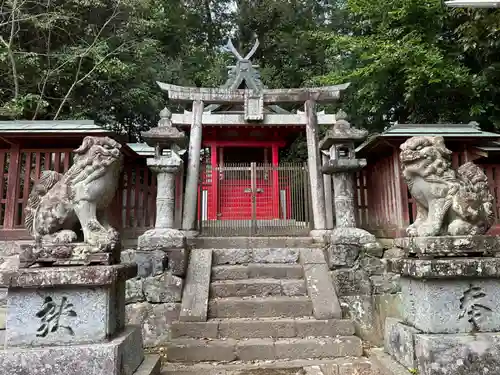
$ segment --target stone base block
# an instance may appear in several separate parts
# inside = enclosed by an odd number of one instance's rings
[[[57,347],[46,347],[21,349],[16,348],[0,350],[0,375],[27,375],[31,374],[46,375],[66,375],[70,374],[87,375],[132,375],[136,373],[144,359],[140,329],[136,327],[129,327],[121,334],[110,342],[90,345],[69,345]],[[155,366],[150,367],[153,371]]]
[[[168,263],[167,253],[161,250],[145,251],[127,250],[121,253],[121,263],[133,263],[137,264],[138,269],[137,276],[141,278],[160,275],[167,269]]]
[[[101,265],[111,265],[119,263],[121,247],[119,242],[104,251],[89,244],[83,243],[55,244],[45,244],[40,246],[28,244],[21,245],[20,268],[27,268],[35,264],[46,266],[78,266]]]
[[[150,229],[138,238],[138,249],[137,253],[139,256],[139,260],[143,261],[140,256],[141,254],[144,259],[144,253],[149,252],[154,252],[157,259],[159,253],[162,252],[166,254],[167,262],[167,267],[175,276],[184,276],[186,272],[189,253],[187,246],[186,237],[182,231],[174,229]],[[152,262],[152,265],[159,264],[157,260]],[[158,267],[153,267],[154,271]]]
[[[72,344],[87,344],[105,341],[123,329],[125,322],[125,281],[136,274],[136,265],[118,265],[112,266],[45,268],[23,269],[0,275],[0,282],[9,287],[7,299],[6,347],[19,346],[24,347]]]
[[[134,375],[160,375],[161,369],[161,360],[160,356],[156,355],[146,355],[143,361],[139,367],[134,373]]]
[[[394,242],[395,246],[404,250],[407,255],[414,254],[420,257],[454,256],[481,255],[485,256],[492,255],[497,252],[500,246],[500,236],[478,235],[471,236],[449,236],[427,237],[414,237],[396,238]]]
[[[142,235],[138,239],[138,250],[144,251],[145,250],[161,250],[165,251],[171,249],[180,249],[185,248],[186,244],[186,238],[183,232],[179,230],[175,229],[165,229],[155,228],[147,231]]]
[[[416,368],[415,353],[415,346],[414,335],[420,333],[419,331],[412,327],[403,324],[400,320],[393,318],[387,318],[386,320],[384,336],[384,346],[387,353],[388,353],[400,363],[409,369]]]
[[[396,319],[387,318],[385,328],[385,352],[389,354],[392,360],[411,372],[420,375],[455,375],[500,374],[500,333],[448,334],[430,334],[422,333],[416,329]],[[397,374],[395,372],[387,372],[387,375]],[[399,366],[388,366],[395,369]]]
[[[402,296],[402,317],[404,321],[425,333],[460,333],[483,332],[495,332],[500,331],[500,315],[496,312],[500,311],[500,279],[434,279],[417,279],[402,277],[400,281]]]
[[[326,239],[328,245],[326,249],[326,255],[328,260],[328,264],[331,269],[339,267],[351,267],[353,266],[361,251],[362,251],[381,257],[383,253],[383,250],[381,246],[377,241],[375,236],[365,230],[357,228],[337,228],[329,233]]]
[[[484,374],[500,374],[500,334],[496,333],[469,335],[465,334],[455,335],[429,335],[425,334],[415,335],[415,353],[417,360],[418,375],[461,375]]]

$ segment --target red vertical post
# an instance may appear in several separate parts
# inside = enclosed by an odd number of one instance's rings
[[[279,161],[278,145],[273,143],[272,148],[272,188],[273,196],[272,194],[273,200],[273,219],[279,219],[280,217],[279,206],[280,208],[280,194],[279,177],[279,173],[278,169]]]
[[[207,215],[209,219],[216,220],[218,217],[218,205],[219,197],[218,190],[219,172],[218,168],[217,147],[217,143],[215,142],[211,144],[211,149],[210,153],[211,159],[212,177],[211,186],[211,194],[212,196],[211,205],[208,209],[209,211]]]
[[[4,229],[12,229],[14,225],[15,216],[16,210],[16,206],[18,203],[18,194],[20,166],[21,156],[19,144],[13,144],[10,150],[10,158],[8,175],[7,184],[6,201],[6,205],[4,221]]]

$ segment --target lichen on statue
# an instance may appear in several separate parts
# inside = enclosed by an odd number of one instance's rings
[[[493,198],[489,190],[487,177],[479,167],[471,162],[465,163],[455,171],[451,165],[451,158],[452,152],[445,146],[443,137],[434,137],[420,136],[410,138],[400,146],[401,151],[400,156],[403,176],[416,203],[417,213],[415,221],[407,229],[407,234],[412,237],[440,236],[445,235],[457,236],[470,235],[480,235],[486,233],[495,220]]]
[[[123,157],[120,144],[109,137],[95,137],[89,136],[84,138],[81,146],[74,151],[74,162],[67,172],[63,174],[53,171],[44,171],[32,189],[25,210],[25,226],[34,238],[37,245],[68,244],[83,240],[84,245],[93,252],[111,252],[119,240],[119,233],[109,224],[106,212],[117,190]],[[83,234],[83,239],[78,237],[77,232],[80,226]]]

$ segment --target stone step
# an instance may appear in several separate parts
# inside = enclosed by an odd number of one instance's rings
[[[290,279],[302,279],[304,274],[301,264],[282,264],[250,263],[246,265],[220,265],[212,267],[211,276],[212,280],[233,280],[259,278]]]
[[[194,248],[210,248],[215,249],[230,248],[253,249],[258,248],[281,247],[290,248],[313,247],[318,246],[318,243],[311,237],[205,237],[201,236],[188,239],[188,244]]]
[[[227,280],[213,281],[210,286],[210,294],[211,298],[223,297],[221,298],[230,297],[263,296],[302,296],[307,295],[305,280],[301,279],[297,280],[291,279],[286,280],[272,279],[248,279],[244,280]]]
[[[358,357],[362,355],[362,342],[360,338],[353,336],[339,336],[332,338],[326,337],[314,338],[273,339],[269,338],[264,339],[260,338],[241,340],[228,339],[216,340],[186,339],[174,339],[167,343],[167,361],[172,362],[189,362],[218,361],[227,362],[239,360],[245,361],[262,360],[295,359],[324,358],[351,356]]]
[[[313,318],[277,318],[263,318],[255,319],[236,318],[232,319],[212,319],[206,322],[173,322],[171,328],[171,338],[204,338],[208,339],[227,338],[237,339],[254,338],[292,338],[349,336],[354,334],[355,330],[353,322],[349,320],[317,320]]]
[[[190,364],[179,362],[165,362],[161,375],[267,375],[301,375],[299,374],[311,375],[386,375],[381,373],[379,374],[376,369],[372,370],[373,366],[370,360],[364,357],[349,357],[345,358],[300,359],[288,360],[262,361],[241,361],[225,363],[213,362],[196,363]],[[314,372],[308,371],[315,368]]]
[[[294,297],[275,296],[271,297],[259,297],[255,298],[251,297],[246,298],[237,297],[219,298],[210,300],[209,305],[208,314],[209,318],[248,318],[271,317],[279,318],[280,317],[308,317],[312,315],[312,303],[309,297]]]
[[[275,264],[296,264],[299,260],[299,254],[300,248],[287,248],[269,247],[267,248],[256,248],[252,249],[238,248],[221,248],[213,249],[212,265],[233,265],[254,263]]]

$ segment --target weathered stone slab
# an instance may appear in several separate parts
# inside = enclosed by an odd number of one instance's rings
[[[167,272],[162,275],[149,277],[143,279],[143,289],[146,300],[153,303],[157,303],[180,302],[182,296],[183,280],[169,272]]]
[[[276,359],[287,359],[320,358],[324,357],[326,358],[348,356],[362,356],[362,344],[360,339],[354,336],[332,338],[312,338],[290,339],[277,340],[275,343]]]
[[[257,338],[266,338],[295,337],[295,323],[294,319],[281,319],[277,320],[271,319],[261,319],[257,320],[253,319],[225,319],[220,321],[219,328],[219,336],[223,338],[229,337],[234,339]]]
[[[390,273],[383,275],[378,275],[370,276],[370,282],[371,280],[373,294],[392,294],[400,292],[400,285],[399,280],[401,276]]]
[[[308,248],[304,249],[300,249],[300,262],[302,265],[309,264],[324,264],[326,263],[325,256],[322,250],[318,248]]]
[[[385,353],[383,348],[374,348],[369,351],[370,360],[374,363],[374,366],[379,372],[372,375],[409,375],[408,369],[392,358],[389,354]],[[416,374],[417,369],[413,369],[413,372]]]
[[[214,318],[247,318],[270,317],[299,317],[310,316],[312,313],[312,304],[309,297],[282,297],[279,296],[275,297],[257,298],[243,299],[239,297],[233,298],[225,298],[211,300],[209,304],[209,317]]]
[[[341,267],[351,267],[353,266],[361,251],[372,254],[382,255],[383,249],[381,245],[376,240],[375,236],[364,230],[357,228],[337,228],[332,231],[328,239],[328,246],[326,247],[327,261],[330,269]]]
[[[282,295],[287,296],[296,296],[307,295],[307,289],[306,284],[304,280],[298,279],[300,280],[281,280],[281,283]]]
[[[244,280],[233,280],[215,281],[210,284],[210,295],[214,298],[218,297],[255,296],[281,295],[282,289],[280,280],[274,279],[248,279]]]
[[[8,289],[6,288],[0,288],[0,306],[6,306],[7,300]]]
[[[400,363],[409,369],[416,368],[415,345],[414,335],[421,332],[416,329],[404,324],[400,320],[392,318],[387,318],[385,326],[384,343],[384,347],[387,352]]]
[[[144,359],[140,365],[134,373],[134,375],[160,375],[161,369],[161,359],[159,355],[146,355]]]
[[[144,359],[140,329],[136,327],[130,327],[116,338],[108,342],[98,344],[86,345],[53,346],[45,348],[29,349],[16,348],[0,350],[0,375],[26,375],[30,374],[51,375],[83,374],[88,375],[133,375]]]
[[[386,271],[387,266],[387,262],[385,259],[381,259],[376,257],[364,255],[359,260],[359,267],[365,271],[371,276],[374,275],[383,275]]]
[[[207,315],[212,261],[212,249],[194,249],[191,253],[184,291],[182,297],[181,311],[179,318],[180,321],[207,321]]]
[[[195,322],[181,322],[177,321],[172,323],[171,328],[171,339],[182,338],[197,338],[214,339],[218,338],[219,321]],[[233,337],[231,334],[231,337],[235,338],[237,337]]]
[[[339,296],[358,295],[372,295],[372,286],[367,272],[363,270],[359,269],[339,269],[331,272],[331,277]]]
[[[120,259],[120,252],[121,248],[119,244],[113,244],[108,252],[96,251],[96,246],[83,243],[62,243],[60,244],[48,244],[38,245],[27,244],[21,245],[20,264],[20,268],[27,268],[35,264],[46,266],[78,266],[101,265],[110,265],[119,263]]]
[[[400,311],[400,304],[401,294],[383,294],[379,295],[363,296],[364,295],[353,296],[344,296],[340,297],[344,317],[351,320],[355,324],[356,330],[356,335],[360,337],[366,342],[374,346],[383,346],[384,341],[385,323],[387,317],[401,317]]]
[[[252,249],[251,256],[253,263],[297,263],[299,259],[299,249],[285,248],[265,248],[261,249]]]
[[[180,303],[175,303],[153,304],[146,302],[138,303],[126,305],[126,314],[127,324],[137,325],[142,327],[142,333],[145,347],[152,347],[165,344],[170,339],[171,327],[172,322],[177,321],[179,317]]]
[[[70,287],[58,289],[46,288],[41,289],[29,288],[14,288],[9,290],[6,342],[6,346],[39,346],[92,343],[101,342],[114,335],[117,330],[122,328],[124,323],[124,301],[125,297],[124,280],[120,283],[107,287]]]
[[[167,258],[167,268],[173,275],[183,277],[185,276],[188,264],[189,255],[190,253],[186,247],[181,249],[172,249],[166,250]]]
[[[493,332],[500,331],[500,314],[500,279],[471,279],[433,280],[420,280],[403,277],[400,281],[402,293],[402,317],[404,321],[425,333]]]
[[[420,259],[394,259],[388,260],[388,271],[397,273],[403,276],[420,279],[451,279],[467,277],[476,278],[500,278],[500,258],[457,258],[453,259],[432,259],[428,260]]]
[[[329,274],[329,270],[325,262],[322,264],[308,264],[304,265],[304,272],[308,294],[312,301],[314,318],[318,319],[328,319],[341,318],[342,314],[340,304],[336,292]]]
[[[169,342],[167,346],[168,356],[168,360],[173,362],[178,361],[190,362],[207,361],[232,361],[236,359],[236,351],[235,353],[236,340],[229,339],[227,340],[220,340],[208,341],[188,339],[176,339]]]
[[[336,320],[338,319],[328,320],[302,319],[295,319],[296,335],[298,337],[320,337],[324,336],[329,337],[354,335],[355,330],[352,321],[348,320]]]
[[[230,265],[247,264],[251,262],[251,250],[244,248],[239,249],[213,249],[213,265]]]
[[[142,235],[138,238],[138,251],[152,251],[157,250],[166,251],[172,249],[184,249],[186,246],[186,238],[182,232],[178,230],[174,229],[162,228],[156,228],[147,231]]]
[[[66,267],[32,268],[8,271],[0,273],[0,287],[13,288],[51,288],[59,286],[99,286],[108,285],[126,280],[135,277],[137,273],[137,269],[136,265],[130,264],[118,264],[120,265],[106,266],[78,267]]]
[[[252,338],[254,339],[243,340],[237,343],[235,348],[236,350],[236,354],[238,359],[243,361],[264,360],[271,360],[275,359],[274,344],[274,340],[267,338]]]
[[[500,236],[478,235],[472,235],[470,236],[449,236],[427,237],[412,237],[396,238],[394,241],[395,246],[404,250],[406,255],[415,254],[419,257],[438,256],[465,256],[473,254],[478,255],[487,255],[491,256],[495,253],[500,251]]]
[[[125,303],[130,303],[141,302],[145,300],[143,289],[143,279],[137,278],[133,278],[135,279],[130,279],[126,281],[125,298]]]
[[[415,335],[415,352],[418,366],[417,370],[419,375],[455,375],[496,374],[500,374],[500,334],[495,334],[479,333],[474,335],[465,334],[453,335],[429,335],[423,334]]]
[[[248,278],[265,278],[288,279],[299,279],[303,278],[303,272],[302,268],[300,264],[286,264],[273,263],[269,264],[248,264]]]
[[[4,307],[0,307],[0,330],[5,330],[6,325],[7,309]],[[0,341],[0,343],[2,342],[4,341]]]
[[[121,253],[121,259],[122,263],[136,263],[138,268],[137,276],[142,278],[144,277],[160,275],[167,269],[168,262],[167,261],[167,253],[161,250],[145,251],[127,250]]]
[[[218,266],[213,266],[211,273],[211,279],[215,281],[218,280],[240,280],[249,278],[248,271],[248,265],[220,265]]]

